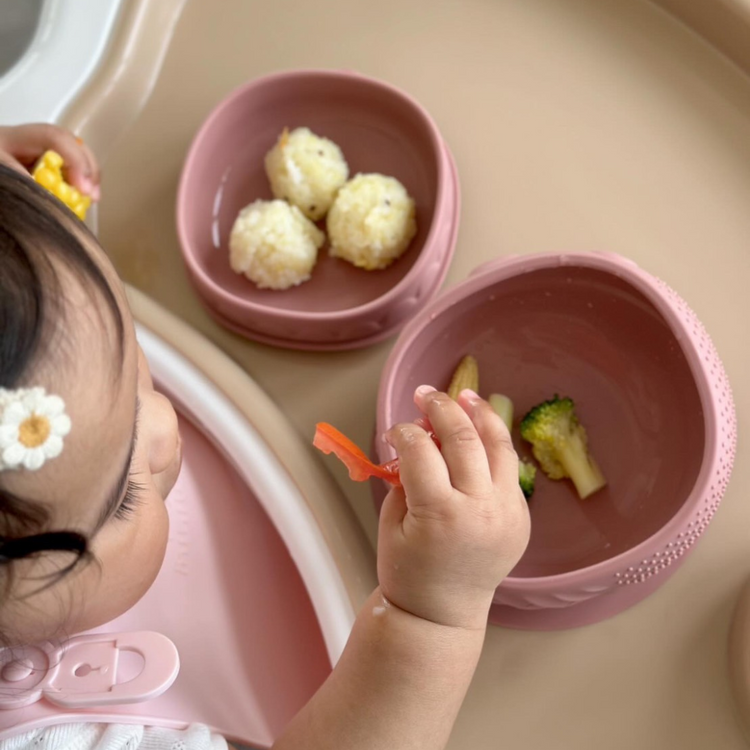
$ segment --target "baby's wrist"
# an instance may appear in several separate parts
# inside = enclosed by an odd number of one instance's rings
[[[445,607],[424,605],[418,606],[411,606],[402,602],[395,596],[390,598],[380,585],[372,595],[381,601],[373,607],[373,615],[383,615],[391,611],[402,618],[413,618],[416,623],[424,623],[425,627],[440,628],[471,633],[478,633],[483,637],[487,629],[489,609],[491,602],[491,596],[487,597],[487,601],[480,601],[452,609]]]

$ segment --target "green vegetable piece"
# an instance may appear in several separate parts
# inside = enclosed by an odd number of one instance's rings
[[[521,438],[531,443],[533,453],[545,474],[551,479],[556,480],[568,477],[572,480],[580,499],[586,498],[606,485],[606,480],[598,466],[588,451],[586,431],[577,418],[573,400],[567,397],[561,398],[555,394],[553,398],[534,407],[525,415],[520,424]]]
[[[519,484],[524,496],[527,500],[530,499],[534,492],[535,486],[536,466],[525,460],[521,460],[519,463]]]

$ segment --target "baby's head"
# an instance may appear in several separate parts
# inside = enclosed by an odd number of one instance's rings
[[[0,426],[19,389],[40,388],[63,399],[71,427],[63,439],[62,452],[36,469],[10,468],[0,459],[0,639],[6,644],[22,644],[66,637],[109,621],[133,605],[153,582],[163,560],[168,524],[164,500],[179,472],[180,444],[175,413],[167,399],[154,391],[146,362],[136,342],[134,327],[122,284],[96,240],[72,214],[27,177],[0,164],[0,390]],[[25,444],[15,448],[14,461]]]

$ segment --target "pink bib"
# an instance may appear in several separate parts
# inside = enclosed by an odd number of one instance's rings
[[[136,606],[106,626],[68,641],[60,648],[50,645],[0,650],[0,739],[37,727],[72,721],[131,723],[181,728],[197,721],[206,724],[232,741],[258,747],[269,747],[292,716],[305,704],[331,671],[331,663],[315,612],[297,569],[277,531],[246,482],[200,430],[181,417],[184,457],[182,474],[167,502],[171,527],[165,563],[154,585]]]

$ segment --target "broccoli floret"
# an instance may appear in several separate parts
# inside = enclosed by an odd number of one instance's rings
[[[574,401],[570,398],[556,396],[532,408],[520,422],[521,437],[532,444],[532,452],[546,475],[552,479],[571,478],[580,498],[585,498],[605,486],[606,481],[599,468],[588,452],[586,432],[576,416]]]
[[[519,473],[519,484],[524,496],[528,500],[533,495],[535,487],[536,466],[527,461],[521,460],[519,463],[518,475]]]

